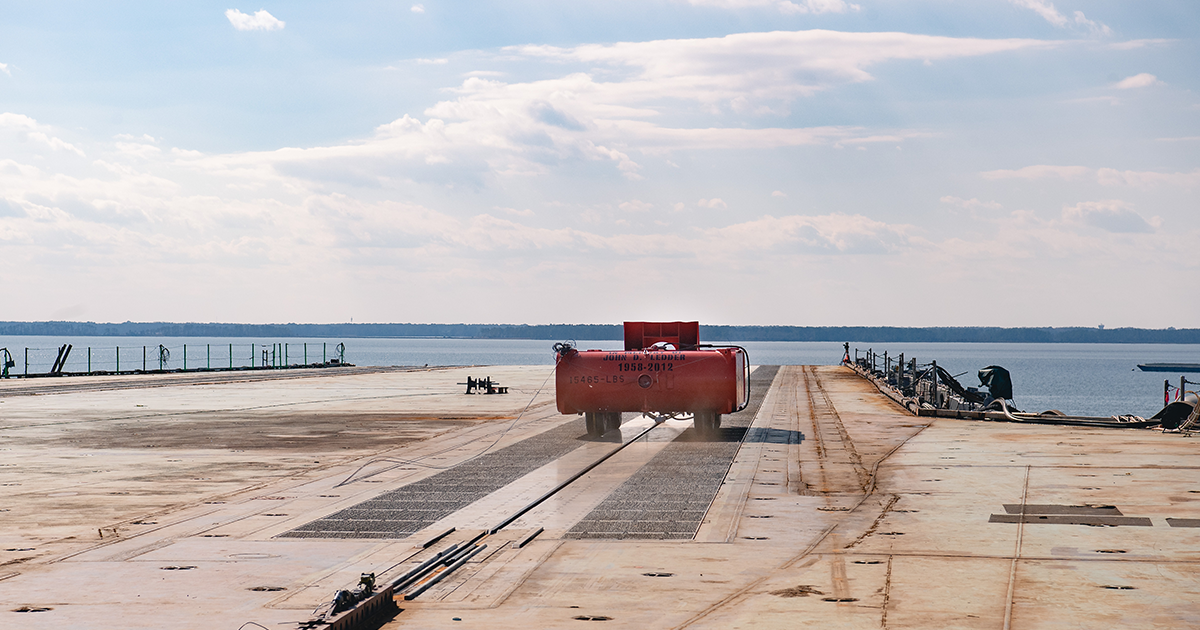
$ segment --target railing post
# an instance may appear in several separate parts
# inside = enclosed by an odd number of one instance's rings
[[[308,365],[307,356],[307,344],[306,341],[303,345],[304,361],[304,365]]]
[[[187,366],[187,348],[186,344],[183,344],[183,370],[185,370],[186,372]]]
[[[92,371],[91,362],[91,350],[90,345],[87,349],[87,360],[88,366],[87,371],[90,376]]]
[[[147,368],[147,357],[146,346],[143,346],[143,372],[145,372]]]
[[[25,347],[24,356],[24,374],[28,377],[28,367],[29,363],[28,356],[28,347]]]
[[[940,393],[938,387],[938,381],[939,381],[936,361],[932,361],[933,390],[934,407],[940,408]]]
[[[255,367],[255,345],[253,342],[251,345],[251,368]]]
[[[211,369],[211,343],[206,344],[206,368]]]
[[[119,346],[116,346],[116,372],[118,375],[120,371],[119,360]]]

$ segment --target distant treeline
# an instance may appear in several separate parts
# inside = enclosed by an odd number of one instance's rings
[[[117,336],[307,338],[453,338],[565,340],[616,340],[624,338],[620,324],[563,324],[529,325],[473,324],[294,324],[251,324],[139,322],[108,323],[51,321],[47,322],[0,322],[0,336]],[[989,342],[1022,343],[1200,343],[1200,329],[1081,328],[911,327],[711,326],[701,326],[701,341],[728,342],[769,341],[872,342]]]

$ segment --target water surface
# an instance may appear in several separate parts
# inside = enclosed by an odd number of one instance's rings
[[[554,365],[551,340],[419,339],[405,338],[283,339],[140,337],[54,337],[20,336],[0,338],[0,347],[8,347],[16,362],[14,373],[23,373],[27,348],[30,373],[48,372],[62,343],[74,344],[65,371],[87,371],[89,347],[92,370],[115,370],[118,346],[122,370],[142,368],[144,347],[147,367],[158,368],[158,345],[167,347],[170,355],[164,366],[173,369],[183,366],[185,344],[188,368],[211,366],[241,365],[262,364],[264,348],[268,351],[268,362],[281,362],[286,351],[288,363],[314,362],[336,357],[336,344],[345,343],[345,361],[362,366],[529,365]],[[1162,406],[1164,377],[1178,386],[1180,374],[1137,371],[1136,364],[1149,362],[1200,363],[1200,344],[1022,344],[1000,343],[852,343],[862,354],[869,348],[893,357],[902,353],[923,363],[934,360],[968,386],[978,386],[977,370],[989,365],[1002,365],[1012,373],[1016,404],[1024,411],[1056,409],[1069,414],[1105,416],[1127,412],[1149,417]],[[842,344],[829,342],[747,342],[743,344],[755,364],[800,365],[834,365],[842,358]],[[620,349],[620,340],[578,342],[580,349]]]

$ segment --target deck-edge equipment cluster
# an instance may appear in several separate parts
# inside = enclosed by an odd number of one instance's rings
[[[916,416],[926,416],[1022,423],[1103,427],[1110,428],[1139,428],[1160,427],[1172,430],[1187,429],[1196,424],[1200,406],[1191,401],[1178,403],[1177,408],[1168,407],[1149,419],[1130,414],[1115,415],[1107,417],[1065,415],[1056,409],[1037,413],[1024,413],[1013,407],[1011,378],[1006,370],[999,366],[989,366],[979,371],[979,379],[988,390],[986,394],[973,387],[965,387],[935,362],[920,365],[911,356],[907,362],[903,354],[893,357],[868,350],[864,357],[855,348],[853,359],[847,342],[842,363],[872,383],[884,394]]]

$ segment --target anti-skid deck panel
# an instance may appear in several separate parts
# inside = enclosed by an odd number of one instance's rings
[[[505,486],[519,478],[583,445],[586,431],[582,420],[574,420],[499,450],[468,461],[424,479],[380,495],[282,534],[281,538],[404,538]]]
[[[612,493],[568,532],[565,537],[575,539],[690,539],[694,537],[709,507],[717,493],[778,370],[778,366],[761,366],[751,375],[751,399],[745,410],[722,417],[721,437],[714,441],[689,441],[676,439]]]

